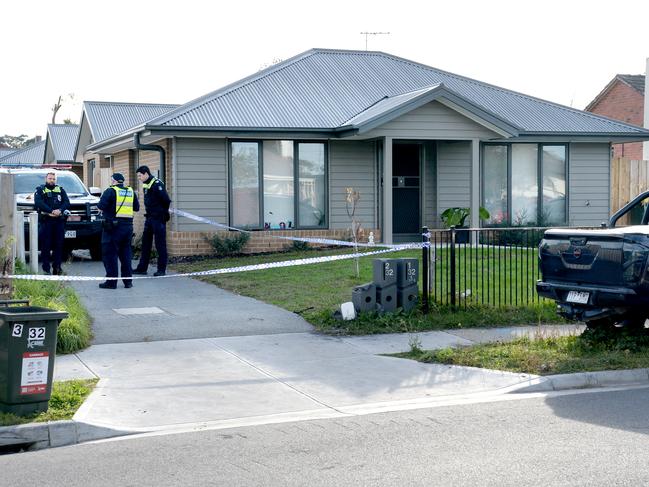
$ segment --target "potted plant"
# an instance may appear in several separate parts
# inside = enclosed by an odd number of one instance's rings
[[[448,208],[440,215],[443,224],[448,228],[454,227],[459,230],[456,235],[456,243],[468,243],[469,239],[469,232],[465,223],[470,214],[470,208],[466,207],[454,207]],[[480,206],[479,213],[479,217],[482,221],[490,218],[490,214],[486,208]]]

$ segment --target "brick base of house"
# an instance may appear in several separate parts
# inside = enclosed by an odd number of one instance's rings
[[[335,229],[331,230],[305,230],[283,231],[258,231],[252,232],[251,237],[242,252],[251,254],[281,251],[293,246],[292,241],[273,237],[279,236],[325,238],[349,241],[350,237],[350,229]],[[214,254],[214,250],[207,239],[217,233],[225,237],[231,236],[232,232],[225,231],[211,232],[185,232],[167,231],[168,252],[170,256],[183,256],[206,255]],[[375,242],[380,242],[380,229],[365,229],[361,240],[366,242],[370,232],[373,232]],[[323,247],[324,245],[309,244],[313,247]]]

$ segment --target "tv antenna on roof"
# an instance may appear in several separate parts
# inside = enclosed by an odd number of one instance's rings
[[[368,48],[368,36],[372,35],[376,36],[377,35],[388,35],[391,33],[389,32],[362,32],[359,34],[364,35],[365,35],[365,49],[367,52]]]

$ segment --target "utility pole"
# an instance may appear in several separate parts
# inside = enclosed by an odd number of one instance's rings
[[[368,48],[368,36],[372,35],[376,36],[377,35],[390,35],[390,32],[362,32],[359,34],[364,35],[365,35],[365,49],[367,52]]]

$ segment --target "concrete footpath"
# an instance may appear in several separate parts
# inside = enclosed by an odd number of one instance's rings
[[[77,378],[100,378],[98,385],[71,421],[0,428],[0,445],[25,444],[34,449],[72,444],[91,440],[138,433],[184,431],[345,416],[428,406],[461,399],[502,397],[504,393],[526,389],[538,391],[623,383],[649,383],[648,370],[551,378],[474,368],[428,364],[381,355],[409,350],[415,340],[422,349],[435,349],[493,341],[505,341],[521,336],[549,336],[581,333],[582,328],[575,325],[454,330],[433,332],[352,337],[332,337],[314,333],[311,326],[295,314],[188,278],[137,280],[133,289],[102,290],[93,282],[73,283],[94,320],[95,344],[76,354],[55,357],[55,381]],[[99,263],[73,263],[64,269],[70,274],[103,275]]]
[[[71,421],[6,428],[0,432],[0,444],[31,442],[34,449],[138,433],[186,431],[355,415],[432,406],[441,402],[473,398],[493,398],[511,392],[549,391],[570,388],[628,384],[649,384],[649,370],[640,370],[544,377],[474,368],[427,364],[379,355],[409,350],[412,336],[404,334],[351,337],[331,337],[310,333],[282,334],[98,345],[76,354],[56,357],[55,380],[96,377],[100,379],[96,388]],[[422,348],[433,349],[514,338],[519,336],[562,335],[582,332],[580,326],[557,326],[459,330],[416,334]]]

